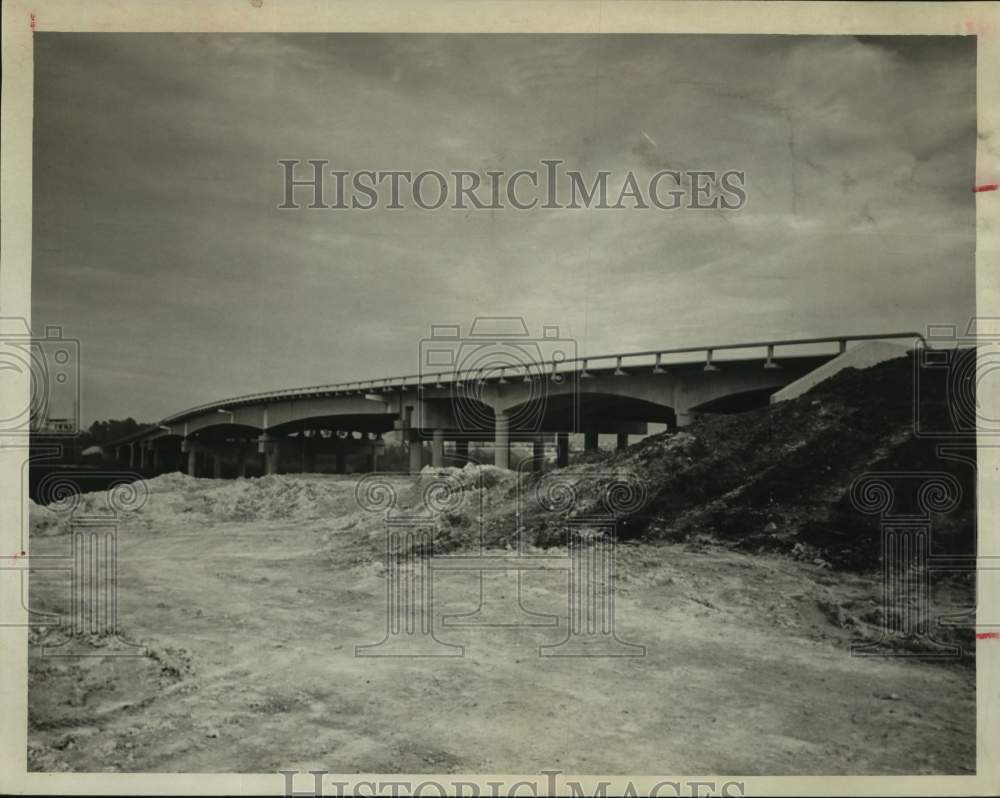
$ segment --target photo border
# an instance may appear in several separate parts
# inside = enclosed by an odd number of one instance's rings
[[[977,37],[977,184],[1000,183],[1000,148],[995,148],[1000,115],[1000,7],[994,3],[705,2],[602,2],[598,0],[426,0],[382,0],[316,3],[305,0],[176,0],[170,3],[118,0],[101,5],[70,0],[9,0],[2,5],[2,143],[0,157],[0,315],[30,318],[30,279],[32,236],[32,186],[33,32],[102,32],[491,32],[627,33],[972,35]],[[27,630],[26,626],[0,632],[0,715],[5,719],[0,734],[0,790],[6,793],[283,795],[282,774],[27,773]],[[897,795],[982,795],[1000,792],[1000,758],[989,754],[1000,750],[1000,639],[985,639],[977,647],[977,775],[962,776],[716,776],[715,782],[743,781],[746,795]],[[1000,263],[997,226],[1000,191],[976,193],[976,315],[1000,317]],[[0,446],[0,516],[3,553],[19,551],[28,499],[20,478],[24,451]],[[1000,453],[993,447],[979,449],[978,490],[979,556],[1000,556],[996,501],[1000,498]],[[704,774],[585,776],[561,775],[579,781],[588,795],[603,777],[613,782],[607,794],[617,794],[630,779],[638,790],[649,790],[659,781],[708,780]],[[446,782],[475,782],[489,796],[488,781],[545,780],[538,775],[437,774]],[[430,779],[430,774],[345,774],[336,778],[347,783]],[[0,412],[25,404],[29,391],[26,375],[17,388],[0,393]],[[981,579],[977,587],[979,609],[1000,607],[1000,586]],[[987,386],[979,398],[989,418],[1000,418],[1000,393]],[[0,601],[19,602],[17,580],[0,580]]]

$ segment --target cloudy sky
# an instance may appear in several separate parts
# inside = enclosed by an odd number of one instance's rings
[[[521,315],[535,332],[554,324],[588,353],[767,338],[923,328],[934,321],[960,323],[974,311],[975,44],[973,38],[902,38],[702,36],[270,35],[54,34],[35,35],[33,328],[55,323],[82,342],[83,421],[128,415],[150,421],[193,404],[257,390],[415,372],[420,340],[434,323],[469,323],[475,315]],[[659,168],[745,170],[748,205],[738,212],[600,210],[282,211],[282,158],[325,158],[337,169],[529,170],[552,156],[585,173],[633,171],[647,178]]]

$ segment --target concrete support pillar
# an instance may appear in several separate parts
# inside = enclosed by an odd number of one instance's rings
[[[617,449],[620,450],[627,448],[629,444],[629,433],[619,432],[617,435]]]
[[[411,433],[409,443],[409,474],[414,475],[419,474],[423,466],[423,449],[422,442],[415,431]]]
[[[379,445],[380,441],[378,439],[371,441],[370,458],[370,472],[377,472],[378,468]]]
[[[541,437],[537,437],[533,442],[533,458],[532,463],[534,471],[538,472],[544,470],[545,442]]]
[[[154,444],[151,449],[151,461],[152,475],[155,476],[160,473],[160,455],[159,448]]]
[[[436,468],[441,468],[444,464],[444,431],[436,428],[433,432],[431,447],[432,466]]]
[[[584,444],[585,451],[590,452],[598,450],[599,446],[599,439],[598,432],[594,430],[587,430],[585,433],[585,446]]]
[[[189,445],[187,453],[187,475],[194,477],[198,477],[197,460],[197,449],[193,445]]]
[[[129,453],[128,464],[130,468],[136,468],[136,448],[137,444],[134,442],[129,444],[128,445]]]
[[[505,469],[509,468],[510,441],[509,438],[509,417],[504,411],[497,411],[495,417],[494,458],[494,463],[496,467]]]
[[[688,426],[694,422],[696,418],[696,414],[693,413],[686,409],[675,409],[676,421],[676,427],[681,428]]]
[[[245,442],[241,441],[239,445],[237,459],[237,475],[244,478],[246,477],[247,467],[247,455]]]
[[[557,448],[557,467],[562,468],[567,467],[569,463],[569,440],[568,433],[564,432],[560,432],[556,434]]]
[[[258,437],[258,452],[264,455],[264,469],[265,475],[269,475],[276,474],[278,470],[279,444],[279,440],[272,438],[266,431]]]

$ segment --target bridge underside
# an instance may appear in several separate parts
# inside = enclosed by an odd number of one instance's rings
[[[540,468],[553,455],[558,466],[568,464],[570,434],[583,433],[585,450],[597,449],[600,434],[615,434],[618,446],[628,445],[630,435],[647,435],[651,423],[675,429],[688,425],[701,413],[731,413],[766,405],[771,394],[830,359],[824,355],[783,359],[779,362],[733,361],[652,368],[592,370],[563,375],[559,381],[548,377],[403,387],[367,392],[353,390],[306,397],[270,398],[266,402],[243,400],[179,418],[116,448],[120,461],[149,475],[179,469],[193,475],[223,477],[254,476],[290,471],[338,472],[378,470],[380,457],[385,451],[384,434],[394,433],[408,451],[405,468],[414,473],[428,463],[437,466],[469,462],[469,452],[488,444],[496,466],[510,467],[513,446]]]

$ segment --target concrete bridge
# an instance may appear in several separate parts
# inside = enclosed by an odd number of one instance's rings
[[[365,470],[377,471],[385,433],[396,432],[407,444],[410,473],[421,470],[429,447],[431,466],[468,462],[469,445],[492,445],[495,466],[509,468],[511,443],[531,443],[534,468],[542,468],[547,446],[555,445],[557,466],[568,464],[570,433],[584,433],[585,450],[597,449],[599,434],[616,434],[619,447],[628,445],[630,435],[647,435],[649,423],[665,424],[668,430],[686,427],[701,413],[733,412],[765,405],[781,388],[785,399],[797,384],[809,384],[811,374],[827,376],[848,365],[868,365],[906,350],[885,341],[908,338],[912,346],[923,339],[916,332],[726,344],[544,360],[526,360],[514,340],[508,349],[495,341],[491,355],[478,359],[476,367],[243,395],[186,409],[110,446],[120,462],[148,475],[181,469],[192,475],[221,477],[285,471],[315,471],[318,457],[329,458],[339,474],[346,470],[348,459],[363,461]]]

